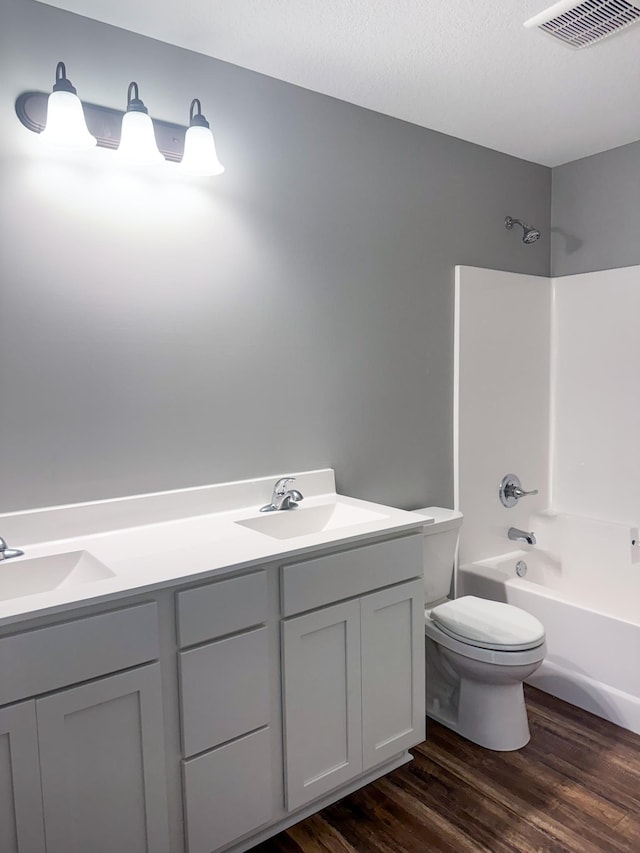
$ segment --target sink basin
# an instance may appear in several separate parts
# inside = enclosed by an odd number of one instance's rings
[[[77,584],[83,584],[115,577],[115,573],[86,551],[75,551],[48,556],[0,562],[0,601],[26,596]]]
[[[277,539],[287,539],[351,526],[384,519],[385,515],[374,511],[338,502],[333,502],[328,504],[311,507],[306,507],[289,510],[276,511],[236,522],[238,524]]]

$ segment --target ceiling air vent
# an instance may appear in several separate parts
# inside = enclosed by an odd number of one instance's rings
[[[568,45],[578,49],[589,46],[606,38],[639,21],[640,21],[640,0],[633,2],[626,0],[586,0],[580,3],[563,0],[525,22],[524,26],[528,28],[535,27]]]

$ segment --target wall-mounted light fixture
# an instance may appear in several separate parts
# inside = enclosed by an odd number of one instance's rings
[[[139,98],[138,84],[132,81],[128,87],[126,111],[122,118],[120,141],[117,151],[118,158],[124,162],[132,163],[140,165],[152,165],[161,163],[165,160],[158,148],[154,132],[153,123],[143,102]]]
[[[214,140],[208,123],[202,114],[199,99],[192,101],[190,112],[190,128],[149,117],[146,107],[139,97],[138,84],[133,82],[129,85],[126,112],[79,100],[75,89],[67,78],[65,64],[59,61],[56,70],[56,79],[52,94],[30,91],[18,96],[15,106],[17,116],[23,125],[54,145],[77,149],[97,146],[117,150],[118,159],[139,164],[162,163],[163,159],[182,164],[182,169],[187,175],[220,175],[224,170],[217,157]],[[185,163],[183,156],[188,155]]]
[[[224,172],[224,168],[218,159],[213,136],[209,123],[202,114],[200,99],[195,99],[191,102],[189,117],[190,123],[185,135],[184,152],[181,164],[181,169],[188,174],[200,176],[214,176]]]
[[[84,149],[94,147],[97,139],[91,135],[87,127],[81,101],[78,97],[76,90],[66,76],[66,70],[64,62],[58,62],[56,69],[56,75],[53,90],[47,100],[47,122],[41,136],[44,141],[56,146],[72,149]]]

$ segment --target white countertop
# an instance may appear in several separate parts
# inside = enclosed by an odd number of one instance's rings
[[[260,507],[269,501],[276,476],[184,490],[0,515],[0,533],[11,548],[21,548],[26,555],[0,563],[0,597],[2,593],[2,572],[5,567],[15,572],[22,562],[26,573],[31,559],[82,551],[88,552],[114,574],[109,578],[78,583],[68,580],[47,591],[0,600],[0,626],[164,587],[276,561],[286,561],[334,545],[353,543],[380,534],[421,529],[426,520],[412,513],[336,494],[333,470],[328,469],[294,474],[296,487],[305,497],[297,509],[279,511],[277,515],[302,513],[315,507],[325,507],[329,515],[333,503],[347,522],[283,539],[237,523],[275,515],[259,513]],[[276,519],[280,527],[287,521]]]

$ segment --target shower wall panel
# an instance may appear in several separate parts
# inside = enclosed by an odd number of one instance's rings
[[[507,537],[508,528],[513,526],[528,530],[530,513],[549,506],[548,486],[551,281],[543,277],[460,266],[456,270],[454,457],[456,507],[464,513],[460,550],[461,563],[507,553],[519,547]],[[516,507],[504,508],[498,498],[498,485],[506,473],[517,473],[525,489],[539,489],[539,494],[520,500]]]

